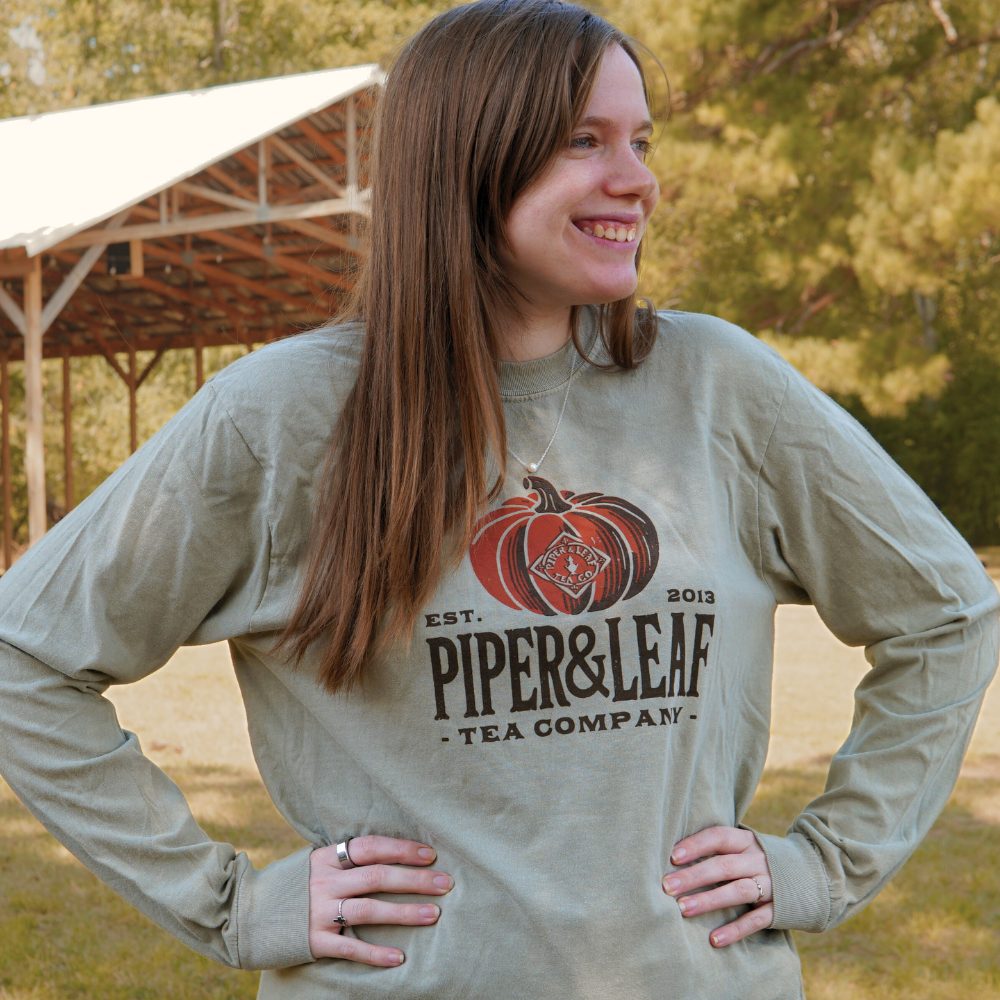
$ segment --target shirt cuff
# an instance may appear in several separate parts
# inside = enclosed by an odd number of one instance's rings
[[[246,970],[278,969],[314,962],[309,945],[309,904],[310,858],[313,848],[307,847],[260,870],[247,864],[237,889],[235,913],[239,967]]]
[[[791,833],[785,837],[761,834],[751,830],[765,853],[772,883],[774,917],[770,926],[775,929],[820,932],[830,924],[831,897],[828,879],[819,855],[807,837],[799,833]]]

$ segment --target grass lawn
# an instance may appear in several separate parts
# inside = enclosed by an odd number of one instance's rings
[[[991,689],[960,783],[929,837],[891,885],[866,910],[845,925],[822,935],[797,935],[809,1000],[960,1000],[1000,997],[1000,684]],[[0,781],[0,1000],[251,1000],[256,994],[257,975],[220,967],[194,954],[118,899],[49,836]],[[268,800],[254,766],[237,686],[223,646],[180,651],[166,668],[143,682],[112,692],[122,725],[137,732],[147,753],[183,788],[201,825],[212,837],[245,849],[258,867],[302,845]],[[781,834],[804,803],[823,789],[824,765],[846,734],[851,719],[853,686],[867,667],[860,652],[843,647],[826,632],[812,608],[784,608],[779,610],[771,743],[767,769],[747,821],[763,831]]]

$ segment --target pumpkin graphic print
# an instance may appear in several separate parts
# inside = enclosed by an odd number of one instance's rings
[[[596,492],[579,494],[557,490],[547,479],[530,475],[523,482],[530,495],[511,498],[478,521],[470,550],[471,562],[478,579],[494,598],[507,606],[549,616],[604,610],[641,592],[652,578],[658,564],[658,538],[654,525],[644,512],[625,499]]]

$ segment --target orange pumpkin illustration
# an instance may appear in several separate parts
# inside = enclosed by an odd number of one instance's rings
[[[656,529],[646,514],[628,500],[595,492],[580,494],[558,490],[548,481],[538,476],[528,476],[522,484],[533,491],[526,497],[513,497],[478,521],[470,550],[471,563],[479,580],[492,596],[507,606],[544,615],[571,614],[604,610],[641,592],[652,578],[658,563],[659,550]]]

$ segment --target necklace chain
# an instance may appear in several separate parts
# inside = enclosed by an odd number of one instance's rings
[[[530,473],[536,473],[549,452],[561,425],[567,404],[574,377],[577,370],[575,357],[571,354],[570,371],[559,415],[554,429],[542,454],[536,462],[526,462],[509,447],[507,449],[510,455]]]

